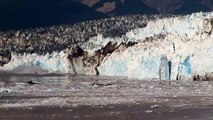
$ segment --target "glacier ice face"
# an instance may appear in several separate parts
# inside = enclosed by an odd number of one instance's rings
[[[14,73],[20,73],[18,74],[25,73],[63,73],[68,73],[69,71],[69,62],[67,56],[68,55],[63,52],[59,52],[61,53],[55,53],[43,55],[31,54],[17,55],[19,54],[12,54],[12,56],[11,61],[7,64],[4,65],[2,69],[5,70],[10,71]],[[25,69],[27,70],[22,70]]]
[[[103,62],[99,67],[100,73],[113,76],[117,76],[115,72],[110,70],[120,69],[124,68],[121,66],[111,64],[113,63],[117,63],[113,60],[124,62],[127,69],[127,71],[123,72],[123,75],[118,76],[127,76],[130,78],[149,79],[193,79],[193,76],[199,75],[204,76],[209,73],[212,77],[212,68],[213,68],[211,64],[213,52],[212,51],[213,46],[212,35],[212,21],[213,13],[197,13],[189,16],[169,18],[167,18],[149,22],[146,28],[139,28],[131,31],[126,34],[129,40],[135,39],[139,44],[129,48],[125,51],[121,53],[114,53]],[[163,36],[163,38],[159,38],[155,36]],[[162,57],[164,57],[165,61],[162,61]],[[148,37],[151,40],[147,40]]]
[[[69,57],[69,52],[56,52],[51,54],[41,55],[34,54],[20,55],[12,54],[12,59],[9,63],[4,65],[1,69],[8,70],[12,70],[22,65],[36,66],[51,73],[71,73],[78,74],[97,75],[97,74],[105,76],[122,76],[130,78],[143,79],[157,79],[166,80],[170,79],[172,80],[179,79],[177,80],[205,79],[213,77],[213,64],[210,62],[213,61],[213,42],[212,38],[213,13],[195,13],[191,15],[181,16],[152,20],[143,28],[137,28],[128,32],[121,37],[111,38],[110,37],[104,38],[101,34],[97,36],[90,38],[91,39],[78,45],[84,51],[83,55],[75,57]],[[108,50],[108,52],[103,52],[110,41],[114,45],[112,50]]]

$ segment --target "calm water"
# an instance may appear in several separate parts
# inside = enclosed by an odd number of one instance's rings
[[[159,82],[155,81],[151,82],[133,81],[122,78],[88,76],[66,75],[1,75],[0,80],[0,120],[72,120],[123,120],[181,120],[185,119],[190,120],[213,120],[212,112],[213,114],[212,98],[212,97],[184,97],[176,98],[170,97],[162,98],[168,102],[157,102],[150,98],[148,103],[143,100],[146,96],[143,96],[143,93],[136,91],[142,89],[141,85],[148,90],[151,85],[158,83],[160,84],[155,84],[161,87],[166,86],[171,85],[171,82],[165,82],[165,86],[164,86],[164,82]],[[112,103],[123,98],[130,102],[118,103]],[[140,101],[134,101],[134,97],[138,97],[141,96]],[[108,99],[112,104],[106,104]],[[81,105],[74,105],[77,103],[85,103]],[[96,101],[100,105],[95,105]],[[90,105],[86,103],[90,101]],[[178,85],[176,81],[174,84]],[[96,98],[94,100],[90,97]]]

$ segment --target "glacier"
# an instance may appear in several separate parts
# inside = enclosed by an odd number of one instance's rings
[[[10,61],[2,66],[0,70],[12,71],[16,73],[23,73],[17,70],[20,66],[26,66],[37,67],[41,69],[40,72],[64,74],[70,73],[71,74],[96,75],[105,76],[118,76],[127,77],[132,79],[149,80],[155,79],[166,80],[208,80],[213,78],[213,36],[212,32],[213,22],[213,12],[204,13],[200,12],[198,13],[194,13],[190,15],[168,17],[150,20],[145,27],[138,27],[127,32],[126,34],[119,37],[104,37],[102,34],[92,37],[87,41],[79,43],[72,48],[68,48],[58,52],[48,53],[43,55],[27,53],[24,54],[12,53]],[[74,54],[76,50],[83,52],[76,55]]]

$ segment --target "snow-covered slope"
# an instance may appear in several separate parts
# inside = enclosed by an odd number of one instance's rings
[[[144,79],[179,80],[209,80],[213,78],[213,36],[212,31],[213,19],[213,13],[201,13],[203,12],[185,16],[169,17],[151,20],[147,23],[146,27],[139,27],[127,32],[126,34],[119,37],[103,37],[102,33],[94,37],[90,37],[88,41],[79,43],[72,47],[59,52],[54,52],[50,54],[40,55],[27,53],[23,55],[18,55],[13,53],[10,61],[2,66],[3,70],[17,71],[17,67],[22,66],[36,66],[47,72],[54,73],[67,73],[91,75],[114,76],[124,76],[129,78]]]

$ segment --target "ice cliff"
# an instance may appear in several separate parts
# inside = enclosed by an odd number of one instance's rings
[[[36,36],[40,36],[32,41],[32,37],[26,38],[35,31],[40,29],[32,30],[20,31],[0,32],[1,57],[0,60],[2,65],[1,69],[14,72],[15,73],[24,73],[16,69],[24,68],[22,66],[30,66],[41,72],[52,73],[66,73],[92,75],[111,76],[122,76],[137,79],[150,79],[173,80],[209,80],[213,78],[213,36],[212,32],[213,20],[213,13],[204,13],[200,12],[189,15],[181,16],[153,16],[155,17],[141,16],[121,17],[78,24],[73,26],[62,26],[46,28],[42,29]],[[8,42],[9,39],[18,43],[11,46]],[[26,42],[31,40],[31,43]],[[41,37],[46,35],[46,37]]]

